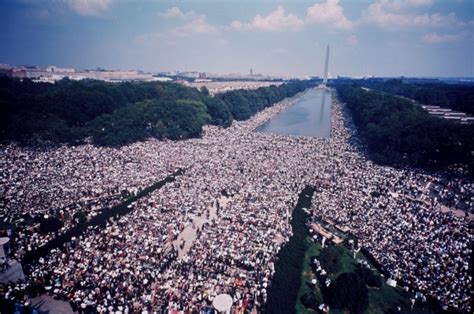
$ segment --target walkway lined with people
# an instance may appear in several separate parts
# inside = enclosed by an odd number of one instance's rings
[[[469,287],[472,283],[469,266],[471,235],[468,220],[439,210],[440,203],[449,204],[450,200],[460,201],[472,208],[473,183],[408,169],[397,169],[376,165],[365,158],[354,127],[344,106],[333,101],[330,139],[255,133],[257,127],[294,103],[293,97],[266,109],[247,121],[237,122],[227,129],[206,125],[203,138],[175,142],[150,140],[118,149],[101,149],[90,146],[37,150],[27,150],[11,145],[2,148],[2,188],[7,209],[1,218],[12,223],[26,215],[50,214],[50,208],[61,208],[65,214],[75,210],[66,206],[97,196],[136,190],[178,168],[186,169],[185,174],[136,202],[130,214],[109,220],[105,228],[92,228],[60,249],[56,249],[37,263],[25,267],[27,282],[9,290],[5,297],[21,301],[27,299],[26,289],[44,292],[72,302],[75,309],[93,309],[99,312],[182,311],[187,313],[211,308],[215,296],[224,293],[232,296],[235,310],[255,310],[264,307],[274,271],[276,254],[292,234],[290,220],[299,193],[307,184],[316,187],[311,210],[313,214],[350,228],[363,247],[367,249],[391,276],[420,297],[431,295],[446,305],[470,311]],[[44,240],[35,233],[34,225],[28,232],[34,235],[32,243],[24,243],[18,238],[15,254],[21,257],[21,251]],[[424,187],[430,184],[446,187],[439,192]],[[90,216],[95,212],[92,208],[80,208]],[[454,181],[460,188],[448,189]],[[44,193],[44,201],[38,200],[39,193]]]
[[[220,206],[219,204],[223,204],[224,207],[227,203],[227,197],[222,196],[209,207],[205,217],[199,216],[193,217],[191,222],[184,228],[173,243],[173,245],[178,252],[178,258],[183,258],[181,257],[186,256],[197,237],[198,234],[205,223],[209,223],[218,220],[217,211]]]

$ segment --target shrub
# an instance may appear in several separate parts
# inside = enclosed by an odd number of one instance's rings
[[[321,265],[326,272],[330,273],[337,273],[341,268],[341,254],[339,250],[335,247],[333,246],[326,246],[321,252],[318,258],[321,263]]]

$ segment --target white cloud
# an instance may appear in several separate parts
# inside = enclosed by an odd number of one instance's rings
[[[198,15],[193,11],[184,12],[180,9],[175,6],[170,8],[165,12],[159,12],[158,15],[167,18],[176,18],[186,20],[192,19],[198,17]]]
[[[467,31],[465,31],[455,34],[440,34],[436,32],[430,33],[423,36],[422,39],[423,42],[431,44],[437,44],[444,43],[455,42],[463,40],[467,40],[472,39],[473,35],[473,34]]]
[[[170,31],[170,34],[175,36],[182,37],[188,37],[194,34],[218,34],[219,30],[215,27],[209,24],[206,20],[205,15],[201,15],[187,22],[183,25],[175,28]]]
[[[231,23],[231,27],[236,30],[242,31],[249,30],[274,31],[284,31],[289,30],[293,31],[301,29],[304,25],[304,22],[297,17],[296,15],[292,14],[285,15],[285,11],[282,6],[278,6],[277,9],[266,16],[256,15],[253,20],[249,23],[245,23],[238,21],[234,21]]]
[[[324,3],[311,5],[307,10],[306,22],[312,24],[320,24],[325,25],[329,27],[341,30],[350,30],[354,28],[354,23],[345,16],[343,7],[339,4],[339,0],[328,0]]]
[[[408,4],[414,5],[429,4],[427,1],[417,0],[405,0],[405,2],[384,0],[378,0],[370,5],[363,13],[361,21],[369,24],[373,24],[383,28],[391,29],[404,28],[435,27],[456,27],[465,26],[465,24],[457,18],[456,14],[452,12],[446,15],[438,13],[428,14],[429,13],[419,14],[410,11],[406,8]]]
[[[82,16],[96,16],[109,9],[112,1],[110,0],[66,0],[69,7],[72,10],[76,13]]]
[[[193,11],[185,12],[176,7],[172,7],[165,12],[158,13],[158,15],[168,18],[176,18],[183,20],[183,24],[179,26],[160,32],[142,34],[135,38],[135,42],[142,44],[149,42],[160,41],[169,44],[174,44],[180,38],[186,38],[197,35],[217,35],[217,41],[221,44],[227,44],[226,40],[220,37],[221,32],[218,28],[208,23],[207,20],[206,15],[202,14],[198,14]]]
[[[158,12],[158,16],[169,18],[177,18],[186,22],[182,25],[171,29],[164,33],[159,33],[160,36],[155,36],[158,34],[155,34],[151,37],[161,37],[165,36],[188,37],[195,34],[216,34],[220,33],[218,28],[208,23],[207,20],[206,15],[202,14],[198,14],[192,10],[187,12],[184,12],[179,8],[175,6],[170,8],[164,12]],[[144,36],[150,36],[149,34]]]

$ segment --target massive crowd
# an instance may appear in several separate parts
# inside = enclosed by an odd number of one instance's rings
[[[404,287],[424,301],[428,295],[440,300],[444,307],[452,307],[467,311],[471,309],[470,291],[472,283],[469,262],[472,251],[472,235],[471,218],[440,210],[451,198],[445,198],[446,193],[458,199],[466,199],[465,205],[472,211],[473,191],[471,182],[453,179],[462,185],[457,195],[455,191],[437,193],[432,187],[436,184],[451,184],[446,177],[432,175],[409,169],[398,169],[376,165],[365,159],[359,152],[362,148],[358,145],[354,128],[350,125],[346,130],[352,130],[352,147],[344,147],[344,153],[333,158],[332,168],[318,180],[318,193],[313,204],[313,210],[319,216],[349,228],[359,241],[359,245],[367,250],[382,267],[382,270]],[[350,117],[344,120],[350,124]]]
[[[13,146],[2,147],[2,189],[5,205],[4,219],[13,221],[24,215],[46,214],[52,208],[67,209],[96,194],[114,195],[122,190],[143,188],[178,168],[186,169],[184,175],[134,203],[132,212],[124,216],[111,219],[105,228],[92,228],[62,248],[56,249],[37,263],[25,266],[27,283],[7,292],[7,298],[26,299],[26,291],[33,289],[44,291],[69,301],[75,309],[94,309],[99,312],[180,311],[188,312],[205,311],[211,308],[212,301],[218,294],[227,293],[233,297],[235,311],[258,310],[264,306],[273,274],[276,254],[291,235],[290,217],[299,193],[307,184],[318,186],[312,205],[315,214],[349,227],[363,247],[367,249],[392,277],[416,292],[437,297],[443,304],[470,311],[469,291],[472,279],[469,270],[470,245],[472,238],[467,219],[437,209],[444,196],[439,193],[433,196],[432,183],[446,182],[444,178],[407,169],[402,170],[375,165],[365,159],[355,131],[343,107],[335,101],[332,108],[330,139],[279,135],[254,132],[257,127],[293,103],[295,97],[268,108],[247,121],[236,122],[228,129],[206,126],[203,138],[176,142],[151,140],[118,149],[101,149],[88,146],[41,151],[33,151]],[[176,240],[183,229],[190,226],[196,230],[196,237],[186,240],[194,242],[183,256],[179,256]],[[472,207],[472,185],[466,182],[457,197]],[[195,217],[208,217],[202,226],[195,225]],[[219,202],[223,195],[228,199],[224,204]],[[92,214],[95,209],[91,208],[85,212]],[[15,251],[25,249],[21,244]],[[211,215],[214,205],[218,210]]]
[[[83,213],[89,219],[104,209],[118,204],[123,201],[123,196],[133,194],[163,178],[174,168],[172,157],[160,149],[156,142],[151,143],[138,143],[118,149],[102,148],[86,145],[71,148],[66,146],[52,149],[46,145],[25,149],[12,144],[1,148],[0,153],[0,220],[5,223],[21,223],[15,234],[16,257],[20,258],[27,252],[38,248],[53,238],[55,234],[42,234],[37,232],[41,219],[50,215],[58,218],[64,223],[63,232],[75,223],[74,214]]]

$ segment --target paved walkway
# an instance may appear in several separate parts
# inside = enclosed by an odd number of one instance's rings
[[[460,209],[445,206],[445,205],[440,204],[438,205],[441,212],[445,213],[450,212],[454,214],[454,215],[458,217],[463,218],[463,217],[467,219],[471,222],[474,221],[474,214],[470,213],[467,212]]]
[[[23,271],[20,263],[19,263],[15,260],[9,260],[9,266],[5,271],[1,272],[0,273],[0,283],[7,283],[11,281],[13,282],[17,282],[19,280],[23,280],[25,279]]]
[[[30,300],[33,307],[41,311],[42,312],[58,314],[69,314],[74,313],[69,303],[64,301],[57,300],[50,296],[46,294],[34,298]]]
[[[178,258],[181,258],[187,254],[191,248],[193,243],[197,238],[197,230],[202,228],[205,223],[211,223],[213,220],[216,221],[218,220],[217,209],[217,202],[214,202],[212,206],[208,208],[208,218],[201,216],[197,216],[193,218],[192,222],[188,224],[178,236],[176,240],[173,242],[173,246],[178,249]],[[227,197],[221,196],[218,201],[221,208],[223,208],[228,204],[229,198]],[[182,247],[181,244],[184,240],[184,244]]]

